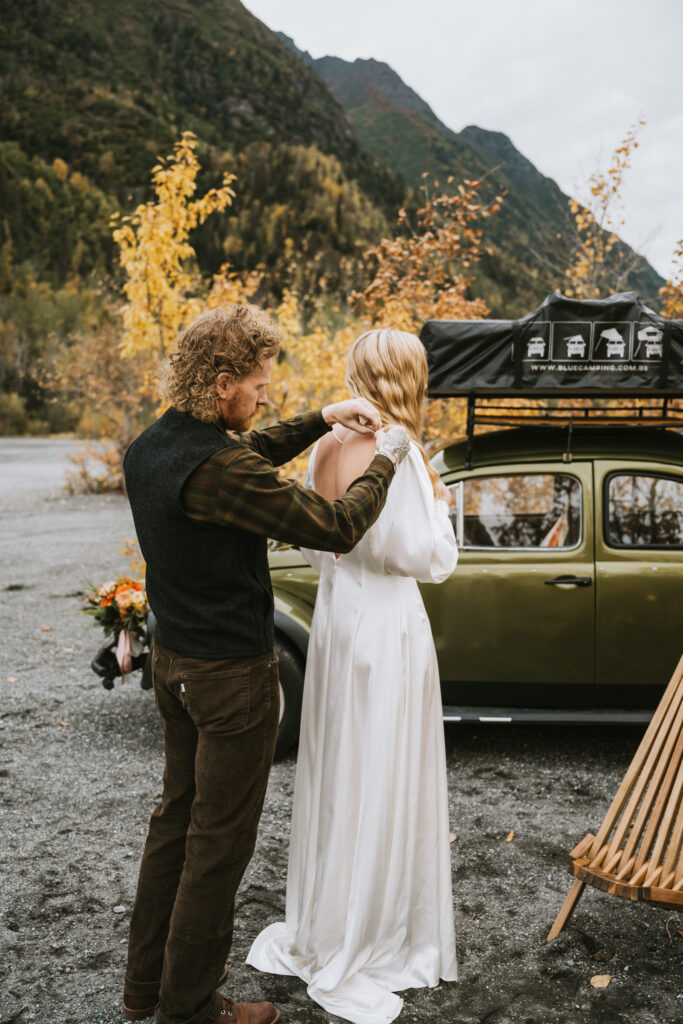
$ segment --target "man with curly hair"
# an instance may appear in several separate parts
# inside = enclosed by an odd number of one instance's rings
[[[260,431],[248,429],[256,412],[266,403],[272,363],[279,350],[280,333],[265,313],[254,306],[232,306],[206,312],[181,335],[163,384],[168,410],[136,439],[124,457],[126,484],[146,569],[147,596],[157,621],[151,665],[155,696],[162,717],[166,763],[162,799],[151,816],[131,922],[123,1014],[132,1021],[155,1015],[159,1024],[275,1024],[281,1014],[271,1003],[235,1003],[216,990],[227,978],[226,958],[232,941],[235,893],[253,851],[278,729],[279,683],[274,643],[273,600],[267,558],[267,538],[329,551],[349,552],[381,512],[397,464],[409,448],[406,433],[393,427],[367,471],[334,503],[278,475],[276,468],[303,451],[336,423],[367,433],[382,426],[376,410],[362,398],[339,402]]]

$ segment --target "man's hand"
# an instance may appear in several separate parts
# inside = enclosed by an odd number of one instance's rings
[[[375,433],[382,425],[380,416],[376,409],[366,399],[356,398],[328,405],[322,409],[322,416],[326,423],[331,426],[336,423],[363,434]]]

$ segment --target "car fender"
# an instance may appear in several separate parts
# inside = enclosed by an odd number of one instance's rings
[[[313,612],[312,607],[288,594],[274,589],[274,627],[287,638],[306,662],[312,616]]]

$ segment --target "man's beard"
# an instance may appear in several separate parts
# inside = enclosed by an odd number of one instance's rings
[[[249,430],[252,424],[256,414],[253,413],[247,417],[239,422],[233,429],[234,429],[241,433]]]
[[[222,416],[221,418],[225,429],[241,433],[248,431],[256,415],[256,411],[246,416],[242,416],[238,418],[234,416],[230,417]]]

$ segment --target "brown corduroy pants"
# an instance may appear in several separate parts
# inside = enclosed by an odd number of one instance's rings
[[[217,661],[182,657],[156,644],[152,655],[154,691],[163,722],[165,766],[162,800],[152,814],[140,870],[136,898],[131,920],[125,992],[153,1000],[159,992],[155,1018],[162,1024],[207,1024],[219,1014],[223,999],[215,989],[231,945],[235,894],[253,851],[277,736],[279,712],[279,684],[275,651],[246,659]]]

